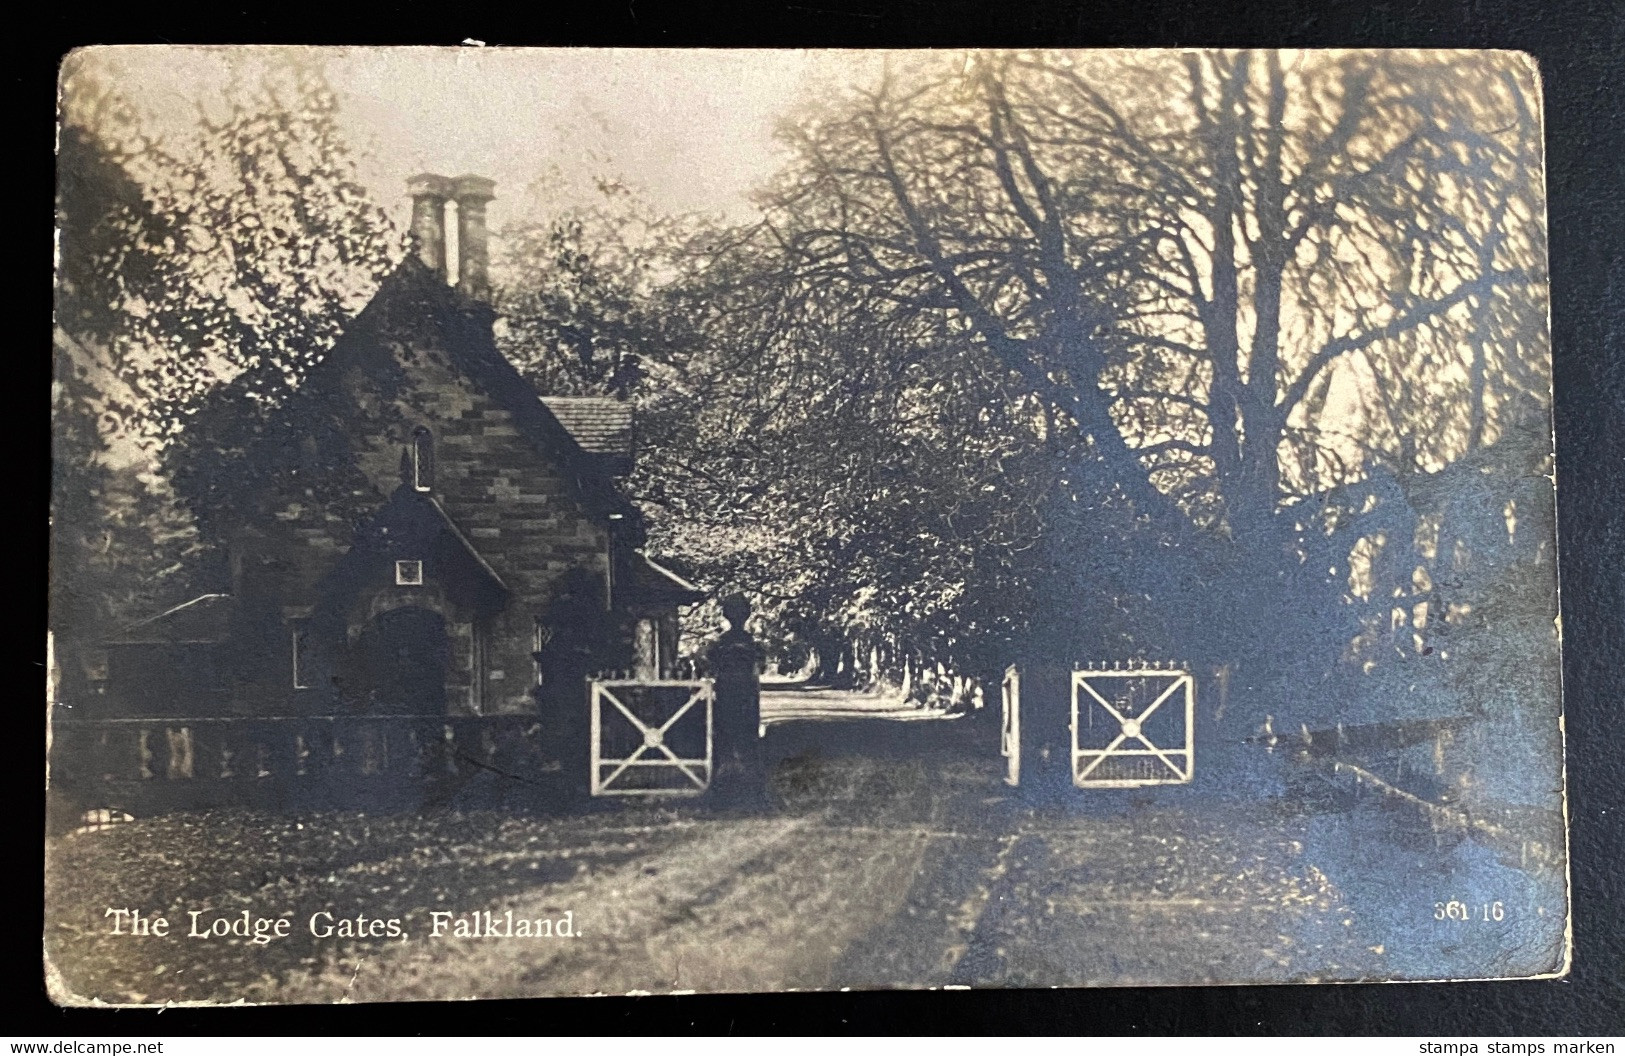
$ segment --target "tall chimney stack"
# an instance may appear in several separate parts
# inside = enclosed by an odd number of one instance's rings
[[[443,177],[431,174],[420,174],[408,180],[408,190],[413,202],[411,233],[416,252],[424,264],[444,281],[448,280],[445,223],[446,201],[452,196],[453,182]]]
[[[486,224],[486,205],[494,196],[494,181],[476,175],[463,175],[451,181],[450,195],[457,204],[458,228],[458,269],[457,289],[472,300],[487,301],[490,295],[488,234]]]

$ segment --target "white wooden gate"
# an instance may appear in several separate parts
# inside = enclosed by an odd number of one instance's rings
[[[1020,780],[1021,747],[1020,702],[1020,675],[1018,669],[1012,665],[1005,671],[1001,688],[1002,710],[1001,739],[1001,753],[1007,760],[1006,784],[1018,787]]]
[[[1072,677],[1071,710],[1073,781],[1077,787],[1129,787],[1190,783],[1194,771],[1195,683],[1189,671],[1171,666],[1141,665],[1121,669],[1104,667],[1074,670]]]
[[[705,792],[712,780],[714,683],[710,680],[623,680],[591,680],[591,794],[595,796],[623,795],[628,796],[693,795]]]

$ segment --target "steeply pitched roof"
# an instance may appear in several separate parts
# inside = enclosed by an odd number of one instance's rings
[[[500,576],[446,511],[439,501],[431,496],[423,496],[439,516],[448,534],[455,540],[481,571],[487,575],[494,586],[505,593],[509,589]]]
[[[435,498],[403,484],[357,531],[355,544],[336,561],[323,577],[318,588],[318,612],[341,611],[378,570],[398,560],[423,560],[425,577],[437,581],[454,601],[481,611],[496,611],[509,595],[508,587]]]
[[[633,437],[631,405],[614,397],[588,397],[544,396],[541,400],[568,431],[583,450],[592,454],[631,458]]]
[[[631,580],[620,587],[623,599],[635,603],[670,605],[683,605],[696,603],[708,597],[709,593],[674,570],[658,562],[639,549],[636,553],[629,570]]]
[[[234,599],[229,594],[212,593],[203,595],[133,624],[107,642],[111,645],[167,645],[212,643],[223,641],[227,635]]]
[[[410,255],[383,280],[370,302],[353,320],[284,406],[273,415],[284,427],[250,443],[255,457],[285,466],[297,457],[297,439],[314,420],[330,420],[330,430],[341,437],[356,409],[344,405],[327,406],[323,401],[340,390],[344,373],[352,367],[370,374],[383,392],[400,383],[390,347],[396,342],[429,338],[461,372],[512,414],[514,427],[533,447],[556,460],[573,494],[597,515],[616,514],[638,524],[636,508],[620,492],[612,478],[628,469],[619,457],[586,450],[494,344],[489,305],[468,300]],[[601,443],[608,443],[613,423],[603,411],[593,412]],[[341,466],[327,465],[328,472],[341,472]],[[332,453],[324,449],[323,454],[331,463]]]
[[[409,257],[384,283],[371,306],[356,320],[359,324],[379,302],[389,302],[378,321],[386,330],[400,324],[427,323],[439,330],[444,351],[463,371],[512,414],[515,427],[534,447],[557,458],[580,499],[596,512],[636,516],[636,510],[613,484],[613,470],[604,460],[587,452],[540,398],[533,387],[495,345],[489,305],[467,300],[426,268],[414,257]],[[332,359],[342,358],[336,345]]]

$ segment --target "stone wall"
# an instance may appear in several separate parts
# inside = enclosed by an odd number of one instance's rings
[[[512,592],[508,606],[491,620],[484,710],[493,713],[532,708],[534,620],[541,615],[559,578],[572,569],[585,568],[604,580],[607,600],[610,541],[605,527],[595,523],[573,496],[559,465],[519,433],[511,412],[446,363],[442,352],[422,346],[398,350],[410,383],[397,402],[401,424],[360,440],[359,460],[362,470],[385,492],[398,482],[401,454],[415,427],[429,428],[434,441],[435,462],[431,492]]]
[[[522,435],[511,411],[454,366],[447,354],[430,339],[414,338],[386,346],[402,373],[397,392],[382,398],[376,393],[376,367],[347,369],[338,378],[361,410],[351,436],[356,463],[377,494],[379,504],[401,484],[402,457],[416,428],[428,428],[434,444],[432,495],[510,591],[509,602],[484,625],[486,673],[483,687],[472,686],[474,614],[429,601],[425,605],[445,616],[452,645],[447,707],[454,713],[511,713],[533,709],[535,620],[543,614],[559,579],[573,569],[584,569],[608,591],[611,562],[609,529],[586,511],[559,461]],[[355,539],[350,523],[303,495],[295,480],[270,502],[270,520],[242,531],[235,546],[240,572],[234,588],[240,598],[280,603],[277,619],[297,619],[314,603],[317,584]],[[433,582],[415,590],[427,599],[436,594]],[[249,708],[261,711],[272,702],[263,699]]]

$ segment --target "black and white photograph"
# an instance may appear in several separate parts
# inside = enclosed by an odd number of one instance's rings
[[[58,1006],[294,1005],[607,995],[1536,979],[1566,976],[1572,959],[1541,75],[1525,53],[1481,50],[491,49],[467,47],[104,46],[69,53],[58,80],[43,972]]]

